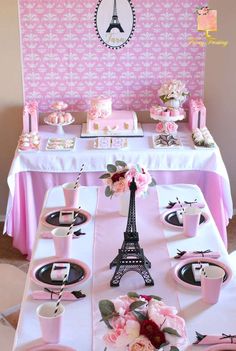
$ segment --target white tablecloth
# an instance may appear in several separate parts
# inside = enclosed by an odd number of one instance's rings
[[[229,334],[235,334],[235,325],[236,306],[233,302],[235,298],[236,284],[235,276],[223,290],[219,302],[215,305],[205,305],[200,298],[200,293],[177,285],[172,278],[170,272],[166,272],[167,278],[173,286],[173,293],[177,293],[180,306],[180,313],[186,320],[188,338],[191,345],[195,340],[195,331],[208,334],[219,334],[223,332]],[[73,347],[75,350],[92,351],[92,317],[91,308],[93,288],[93,280],[91,279],[80,288],[88,295],[85,299],[74,302],[63,302],[66,309],[64,325],[61,344]],[[221,238],[209,211],[206,205],[205,210],[210,217],[210,221],[202,226],[197,236],[193,238],[185,238],[180,230],[175,230],[164,225],[158,220],[153,239],[158,238],[158,232],[163,231],[165,237],[170,259],[176,254],[177,249],[198,250],[210,249],[221,253],[220,260],[229,264],[229,259]],[[34,312],[41,301],[32,300],[29,294],[32,289],[39,289],[30,280],[28,275],[22,306],[19,323],[16,334],[14,350],[26,350],[26,346],[39,341],[40,335],[39,324]],[[157,211],[157,216],[164,211],[169,200],[174,201],[177,195],[181,199],[190,200],[194,197],[201,201],[205,201],[198,187],[187,185],[157,186],[157,193],[159,204]],[[96,216],[93,220],[84,227],[87,235],[73,240],[72,258],[78,258],[85,262],[93,269],[93,252],[94,228]],[[81,187],[81,206],[94,216],[97,204],[97,187]],[[31,266],[38,259],[54,255],[52,239],[40,239],[35,246]],[[50,208],[64,204],[61,188],[57,187],[51,190],[46,200],[44,207]],[[158,294],[158,286],[163,285],[159,279],[153,287],[144,287],[140,293],[150,294],[154,293]],[[108,289],[104,294],[104,299],[114,295],[114,290],[117,296],[125,292],[122,284],[119,288]],[[187,350],[201,350],[205,347],[189,346]],[[38,230],[38,237],[44,228],[40,223]],[[124,219],[121,219],[121,232],[123,232]],[[148,258],[148,248],[144,247],[145,253]],[[176,260],[171,259],[171,265],[176,264]],[[158,268],[152,261],[153,266],[158,272]],[[140,216],[137,220],[137,230],[140,219]],[[158,256],[158,244],[155,252]],[[148,199],[144,199],[144,206]],[[99,236],[98,240],[102,240]]]

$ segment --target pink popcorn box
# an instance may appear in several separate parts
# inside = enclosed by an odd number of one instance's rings
[[[197,128],[202,128],[206,126],[206,108],[201,98],[191,98],[189,102],[189,125],[191,130],[193,130]]]
[[[38,131],[38,103],[34,101],[35,102],[30,102],[25,104],[23,112],[23,133],[39,132]]]

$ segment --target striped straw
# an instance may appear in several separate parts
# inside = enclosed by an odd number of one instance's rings
[[[183,206],[178,197],[176,197],[176,199],[181,208],[184,214],[185,211]]]
[[[63,280],[60,290],[57,302],[55,307],[54,314],[55,315],[57,314],[59,307],[62,297],[63,291],[64,290],[67,279],[67,273],[66,273],[63,279]]]
[[[84,167],[84,163],[83,163],[80,170],[77,178],[75,183],[74,188],[75,190],[78,186],[79,180],[82,173]]]
[[[68,230],[67,235],[69,235],[72,229],[75,224],[77,218],[80,212],[78,211],[81,209],[81,206],[79,206],[77,211],[75,215],[74,214],[74,218]]]

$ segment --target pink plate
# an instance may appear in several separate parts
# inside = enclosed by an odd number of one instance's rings
[[[46,220],[48,217],[53,215],[54,213],[62,211],[78,211],[78,209],[77,208],[61,207],[59,208],[55,208],[52,210],[44,214],[40,219],[41,223],[46,226],[52,228],[59,226],[60,225],[52,224],[48,223]],[[92,217],[90,213],[82,209],[79,210],[80,214],[86,218],[86,219],[83,223],[76,225],[74,225],[74,229],[78,230],[80,227],[86,224],[90,221]],[[67,225],[65,225],[65,227],[68,226],[69,229],[70,224]]]
[[[224,269],[225,271],[225,276],[224,280],[223,285],[225,285],[229,282],[232,277],[232,272],[231,268],[224,263],[218,260],[212,258],[202,257],[200,258],[191,258],[183,260],[173,267],[172,272],[173,276],[176,281],[176,282],[185,287],[190,289],[199,290],[201,289],[201,285],[198,283],[200,285],[193,285],[197,283],[194,280],[193,275],[191,271],[191,263],[198,263],[199,261],[203,263],[210,263],[218,266]]]
[[[182,228],[183,230],[183,225],[181,224],[182,225],[173,224],[167,221],[166,218],[167,217],[169,216],[171,219],[171,214],[175,212],[176,212],[177,209],[175,208],[170,209],[172,210],[165,211],[165,212],[161,214],[160,218],[162,223],[172,228],[181,230]],[[204,222],[200,223],[200,225],[202,225],[208,222],[210,218],[209,219],[209,215],[205,212],[202,212],[202,216],[204,216],[205,220]]]
[[[223,351],[232,350],[236,350],[236,344],[230,344],[232,343],[228,344],[228,343],[226,344],[219,344],[211,346],[208,348],[204,350],[207,351]]]
[[[62,282],[57,283],[53,283],[50,278],[51,267],[53,263],[59,262],[63,262],[70,263],[71,265],[69,276],[71,283],[65,285],[69,288],[83,283],[88,280],[91,275],[91,271],[87,264],[83,262],[76,259],[70,258],[47,257],[49,258],[39,260],[35,263],[30,272],[30,276],[33,282],[40,286],[48,288],[60,288]]]
[[[70,347],[65,346],[56,344],[42,344],[40,345],[36,345],[26,349],[26,351],[76,351],[76,350]]]

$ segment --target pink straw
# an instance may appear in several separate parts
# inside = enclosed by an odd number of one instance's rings
[[[54,315],[56,315],[58,311],[59,306],[62,298],[63,290],[64,290],[67,279],[67,273],[66,273],[63,280],[60,290],[57,302],[55,308]]]
[[[70,232],[75,224],[77,218],[79,214],[79,210],[81,209],[81,206],[79,206],[78,211],[74,216],[74,218],[68,230],[67,235],[71,234],[70,233]]]
[[[79,180],[83,170],[84,166],[84,164],[82,164],[82,165],[77,178],[75,183],[74,188],[75,190],[78,186]]]

